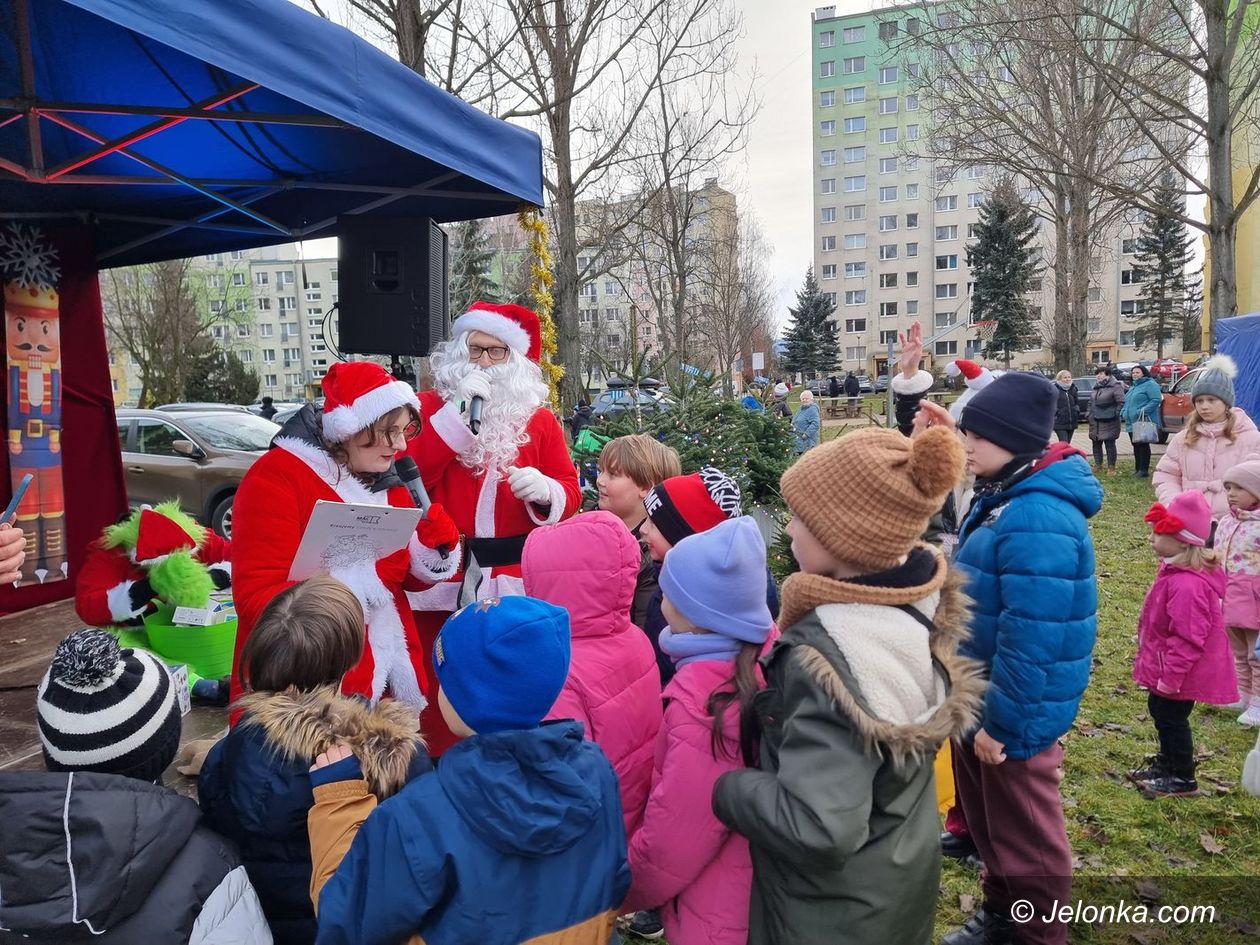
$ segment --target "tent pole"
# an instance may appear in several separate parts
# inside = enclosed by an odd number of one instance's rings
[[[16,40],[22,80],[23,94],[30,101],[36,98],[32,44],[27,0],[14,0],[14,9],[16,24]],[[30,107],[27,111],[28,123],[27,127],[31,169],[35,178],[43,176],[44,160],[38,110]]]

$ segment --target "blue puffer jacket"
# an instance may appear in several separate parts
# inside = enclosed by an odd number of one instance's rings
[[[962,527],[955,564],[969,577],[967,591],[975,600],[971,638],[962,645],[960,652],[987,665],[990,681],[981,724],[988,734],[1003,744],[1009,759],[1028,759],[1046,749],[1072,725],[1088,681],[1096,632],[1097,595],[1094,551],[1086,520],[1101,509],[1102,489],[1080,453],[1062,443],[1041,461],[1042,467],[996,495],[977,497]]]
[[[1132,433],[1134,420],[1147,419],[1159,426],[1161,422],[1162,392],[1154,378],[1148,376],[1134,383],[1127,394],[1120,414],[1126,425],[1126,432]]]
[[[316,938],[316,921],[309,891],[312,867],[306,817],[314,800],[308,770],[316,755],[334,740],[350,743],[364,760],[365,776],[382,799],[397,791],[406,781],[433,768],[428,756],[420,746],[415,712],[399,702],[387,699],[371,710],[363,701],[341,696],[329,688],[303,692],[293,689],[279,693],[251,693],[238,703],[246,712],[244,719],[210,750],[199,775],[199,801],[207,826],[236,843],[277,945],[310,945]]]

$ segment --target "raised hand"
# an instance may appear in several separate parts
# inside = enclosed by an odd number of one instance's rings
[[[921,323],[916,320],[905,334],[899,334],[901,353],[899,361],[899,367],[902,374],[908,378],[912,377],[919,371],[919,364],[923,355],[923,340]]]

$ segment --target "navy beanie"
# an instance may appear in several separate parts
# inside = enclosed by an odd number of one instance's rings
[[[665,554],[659,578],[662,593],[685,618],[699,628],[749,643],[764,643],[774,622],[766,603],[766,546],[752,518],[742,516],[721,523],[705,531],[684,538]]]
[[[1046,448],[1052,435],[1058,399],[1054,384],[1046,378],[1034,373],[1013,372],[1002,375],[969,399],[962,413],[958,428],[965,432],[971,432],[1016,455],[1040,452]]]
[[[531,597],[511,596],[477,601],[456,612],[446,621],[434,643],[433,663],[441,689],[462,720],[477,734],[536,727],[552,708],[568,676],[570,657],[570,630],[568,613],[564,609]]]

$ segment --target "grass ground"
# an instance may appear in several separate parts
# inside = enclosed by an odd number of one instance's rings
[[[1260,821],[1260,800],[1248,796],[1238,784],[1244,758],[1256,740],[1256,730],[1237,725],[1235,713],[1197,706],[1191,720],[1200,762],[1198,776],[1204,797],[1146,800],[1123,775],[1156,748],[1155,733],[1146,711],[1146,694],[1131,679],[1138,613],[1156,569],[1142,518],[1154,497],[1148,480],[1131,479],[1132,463],[1121,464],[1122,476],[1104,478],[1105,506],[1091,522],[1098,565],[1099,623],[1092,678],[1073,729],[1064,737],[1065,773],[1062,791],[1078,886],[1088,887],[1087,902],[1140,901],[1141,893],[1172,905],[1224,901],[1215,925],[1177,928],[1151,925],[1105,928],[1073,926],[1073,942],[1235,942],[1260,939]],[[960,924],[979,892],[978,874],[950,860],[945,866],[937,918],[938,933]],[[1106,878],[1116,878],[1113,898],[1098,896]]]

